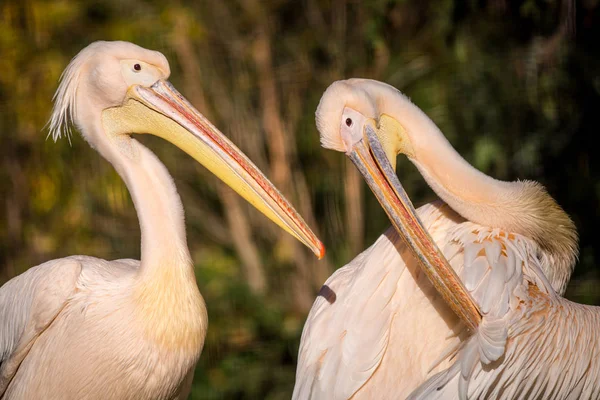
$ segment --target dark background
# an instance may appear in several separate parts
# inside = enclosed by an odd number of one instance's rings
[[[139,225],[128,193],[114,170],[77,135],[54,144],[45,130],[59,76],[73,55],[94,40],[127,40],[164,53],[171,62],[173,84],[249,155],[295,205],[328,246],[328,257],[320,262],[176,148],[158,139],[139,138],[158,154],[174,176],[186,209],[189,248],[196,263],[198,283],[208,305],[210,322],[206,344],[194,381],[193,399],[289,399],[293,385],[298,344],[303,323],[318,288],[329,275],[369,245],[388,225],[385,215],[344,155],[320,148],[313,115],[323,90],[337,78],[368,77],[385,81],[402,90],[435,121],[460,153],[477,168],[501,180],[530,179],[541,181],[575,221],[580,234],[581,255],[566,296],[575,301],[600,305],[596,227],[600,225],[600,188],[597,137],[600,103],[599,1],[570,2],[546,1],[453,1],[245,0],[181,2],[124,0],[95,1],[0,0],[0,16],[0,283],[46,260],[74,254],[86,254],[109,259],[139,256]],[[412,165],[401,158],[397,172],[417,206],[436,198]]]

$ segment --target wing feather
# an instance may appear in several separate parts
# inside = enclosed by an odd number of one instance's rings
[[[312,399],[345,400],[352,397],[373,375],[381,363],[388,348],[392,324],[399,307],[397,302],[403,297],[398,294],[398,283],[406,272],[405,257],[409,257],[405,245],[392,227],[376,242],[347,265],[337,271],[326,281],[320,293],[331,292],[336,295],[330,297],[334,301],[328,301],[324,295],[319,296],[313,306],[304,327],[300,348],[293,399]],[[431,227],[440,216],[439,205],[426,205],[417,211],[427,226]],[[455,250],[450,246],[449,251]]]
[[[2,396],[21,363],[38,336],[46,329],[63,308],[68,299],[75,290],[76,282],[81,272],[81,263],[72,257],[50,261],[32,268],[4,284],[0,289],[0,397]]]

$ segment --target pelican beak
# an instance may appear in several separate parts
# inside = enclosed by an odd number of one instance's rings
[[[292,206],[255,165],[225,136],[206,118],[198,111],[167,81],[159,80],[150,87],[135,85],[131,86],[122,105],[104,110],[102,114],[102,122],[105,130],[109,135],[152,134],[171,142],[194,158],[238,193],[261,212],[313,251],[319,259],[324,256],[325,250],[323,245]]]
[[[476,304],[427,231],[420,220],[411,202],[398,179],[373,125],[374,121],[370,120],[365,125],[362,138],[354,144],[347,154],[363,176],[396,229],[412,251],[431,282],[447,303],[466,325],[470,330],[475,330],[481,320],[481,314]]]

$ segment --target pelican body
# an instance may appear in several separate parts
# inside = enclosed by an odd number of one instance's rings
[[[196,363],[201,353],[207,328],[207,314],[204,301],[198,289],[186,240],[183,208],[171,176],[153,153],[133,138],[132,134],[153,134],[172,142],[197,160],[284,229],[322,256],[323,246],[293,208],[244,154],[183,98],[167,80],[170,74],[169,64],[163,55],[126,42],[96,42],[83,49],[65,69],[56,96],[49,130],[56,140],[73,123],[93,148],[115,167],[129,189],[140,220],[141,234],[141,260],[122,260],[108,261],[86,256],[73,256],[41,264],[12,279],[0,288],[0,396],[2,400],[23,399],[182,399],[187,397]]]
[[[363,79],[334,82],[323,95],[315,116],[323,147],[345,152],[359,169],[394,226],[361,255],[330,277],[310,313],[301,338],[294,399],[556,399],[595,399],[600,397],[600,308],[573,304],[562,297],[577,258],[577,236],[573,222],[539,183],[528,181],[506,182],[493,179],[472,167],[454,150],[434,123],[399,91],[384,83]],[[415,210],[394,173],[397,154],[406,154],[441,200]]]

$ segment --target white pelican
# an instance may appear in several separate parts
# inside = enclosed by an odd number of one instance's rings
[[[565,290],[577,257],[577,235],[573,223],[540,184],[528,181],[506,182],[496,180],[471,167],[452,147],[432,121],[395,88],[380,82],[360,78],[332,83],[323,96],[315,115],[323,147],[345,152],[357,166],[407,244],[391,229],[348,265],[334,273],[325,284],[310,313],[303,332],[294,392],[294,399],[432,399],[513,399],[522,398],[561,399],[600,398],[600,309],[571,303],[560,296]],[[426,205],[415,212],[395,175],[395,158],[400,153],[407,155],[442,201]],[[443,269],[448,262],[465,284]],[[422,269],[434,280],[432,286]],[[465,324],[450,309],[456,310]],[[444,251],[439,257],[437,245]]]
[[[170,74],[169,64],[163,55],[126,42],[95,42],[84,49],[73,59],[63,74],[50,123],[50,132],[57,139],[72,121],[91,145],[113,165],[128,187],[138,214],[141,230],[141,260],[123,260],[107,261],[86,256],[73,256],[41,264],[12,279],[0,288],[0,399],[170,399],[187,397],[195,366],[202,349],[207,327],[206,307],[195,281],[192,261],[187,247],[183,208],[171,176],[152,152],[130,136],[135,133],[149,133],[166,139],[184,150],[239,193],[263,213],[310,248],[319,256],[323,255],[323,246],[292,207],[251,161],[175,90],[167,80]]]

